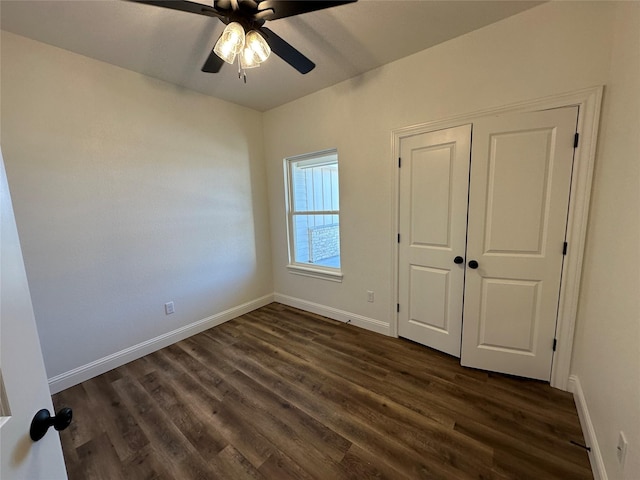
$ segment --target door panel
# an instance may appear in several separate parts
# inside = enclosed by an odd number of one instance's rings
[[[460,353],[462,309],[462,299],[464,284],[464,264],[458,265],[453,262],[455,256],[464,256],[465,247],[471,126],[467,125],[403,138],[400,147],[402,166],[400,170],[400,212],[399,279],[398,283],[400,308],[398,320],[399,335],[458,357]]]
[[[412,266],[410,277],[410,303],[409,322],[414,324],[446,334],[448,330],[448,298],[450,271],[416,266]]]
[[[537,319],[539,298],[538,293],[539,282],[534,282],[504,279],[482,278],[482,285],[478,347],[483,349],[534,353],[535,327],[538,323]],[[509,323],[504,323],[499,320],[504,316],[510,319]]]
[[[411,226],[411,234],[410,241],[413,246],[450,247],[451,187],[453,159],[452,144],[414,149],[410,158],[411,180],[411,200],[410,204]],[[427,207],[437,205],[437,208]]]
[[[474,133],[469,200],[467,261],[476,260],[479,265],[477,269],[467,269],[465,290],[464,323],[462,339],[462,365],[549,381],[553,353],[552,348],[556,322],[573,157],[573,141],[576,128],[577,106],[555,110],[500,116],[474,122]]]
[[[485,253],[530,254],[540,254],[543,243],[544,227],[547,223],[547,207],[548,201],[546,189],[549,173],[550,149],[553,139],[553,128],[543,130],[496,134],[491,136],[487,192],[487,215],[485,235]]]

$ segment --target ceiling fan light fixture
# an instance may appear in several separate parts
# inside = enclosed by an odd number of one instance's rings
[[[244,30],[240,24],[236,22],[230,22],[225,28],[222,34],[214,46],[214,50],[215,54],[228,63],[233,64],[238,53],[243,51],[245,43],[245,37]]]
[[[258,57],[254,52],[254,51],[249,48],[245,46],[244,50],[242,52],[239,56],[240,62],[240,67],[243,69],[247,69],[252,68],[259,67],[261,62]]]
[[[303,54],[285,40],[265,26],[265,22],[294,16],[355,2],[359,0],[333,0],[329,1],[311,0],[209,0],[205,2],[201,0],[130,0],[137,2],[189,13],[218,18],[225,25],[225,29],[207,58],[201,70],[206,73],[218,73],[225,62],[231,64],[237,60],[242,78],[242,62],[245,68],[250,68],[267,60],[273,47],[274,53],[301,74],[306,74],[315,68],[315,64]],[[250,45],[249,50],[253,51],[253,57],[248,53],[243,53],[245,41]],[[250,31],[245,34],[244,28]]]
[[[250,49],[257,58],[259,63],[263,62],[270,56],[271,50],[265,39],[263,37],[259,32],[255,30],[251,30],[246,34],[245,43],[245,49]]]

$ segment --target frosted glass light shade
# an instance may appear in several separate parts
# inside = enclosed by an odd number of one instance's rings
[[[222,34],[214,46],[214,52],[227,63],[233,64],[237,54],[243,50],[245,42],[245,35],[242,26],[236,22],[230,22],[225,28]]]
[[[249,48],[245,46],[245,47],[240,55],[240,65],[242,69],[246,69],[258,67],[260,66],[259,58],[255,55],[254,51]]]
[[[247,32],[245,42],[245,47],[251,50],[257,58],[258,64],[264,61],[270,56],[271,50],[269,46],[261,34],[254,30]]]

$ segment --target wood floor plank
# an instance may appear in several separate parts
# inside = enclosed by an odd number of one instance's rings
[[[144,447],[149,444],[149,440],[140,428],[129,410],[123,403],[117,392],[113,389],[107,377],[101,375],[84,383],[83,387],[87,393],[88,403],[92,412],[109,411],[109,416],[98,415],[92,418],[108,436],[112,443],[120,461],[125,461],[137,453]],[[91,421],[90,419],[82,416],[78,417],[75,411],[76,422],[80,424]]]
[[[57,394],[54,398],[54,404],[56,411],[61,408],[66,406],[73,405],[73,416],[76,421],[73,421],[66,430],[65,436],[68,440],[70,446],[74,447],[70,450],[70,454],[78,447],[103,433],[101,427],[94,420],[94,412],[83,384],[79,384]]]
[[[202,479],[215,478],[219,476],[215,463],[205,461],[198,453],[186,437],[172,422],[169,416],[165,415],[160,408],[137,381],[125,377],[112,383],[123,400],[127,404],[140,425],[152,442],[155,449],[160,452],[165,459],[170,473],[173,478],[185,478]]]
[[[408,389],[405,385],[400,386],[389,377],[395,373],[391,370],[372,365],[339,352],[328,356],[325,349],[312,342],[304,346],[305,359],[312,364],[322,365],[324,370],[335,373],[351,383],[382,396],[395,401],[408,408],[415,410],[421,415],[435,420],[452,428],[454,423],[453,418],[430,409],[418,409],[422,401],[421,395],[423,390],[430,382],[420,381],[416,385],[412,384]]]
[[[227,384],[234,388],[234,392],[230,392],[230,397],[238,401],[246,400],[248,404],[258,415],[267,417],[272,425],[282,424],[289,437],[297,437],[302,445],[306,445],[307,455],[311,449],[317,450],[322,456],[326,456],[339,463],[350,446],[350,442],[288,401],[253,380],[242,372],[239,371],[229,378]]]
[[[233,400],[237,408],[243,406],[254,413],[260,420],[254,425],[259,428],[263,424],[265,429],[264,435],[276,435],[276,431],[281,431],[284,436],[278,440],[284,442],[297,442],[305,446],[307,463],[313,450],[317,451],[321,457],[327,456],[337,461],[341,460],[350,443],[322,424],[296,408],[287,401],[252,380],[241,372],[234,369],[229,375],[224,373],[233,367],[221,367],[222,361],[215,364],[210,363],[209,369],[217,370],[218,375],[224,376],[224,384],[218,383],[224,396]],[[198,355],[196,349],[186,349],[185,353],[192,352],[197,357],[187,358],[179,352],[180,344],[171,350],[179,359],[182,365],[199,365],[199,359],[205,362],[212,359],[203,356],[202,352]],[[192,371],[197,371],[199,367],[192,367]]]
[[[77,448],[77,452],[81,468],[73,468],[73,473],[87,479],[96,480],[109,480],[115,478],[122,478],[126,475],[122,468],[122,464],[107,434],[101,433]]]
[[[237,450],[229,443],[217,456],[221,478],[225,478],[237,480],[260,480],[264,479],[263,474],[258,470]]]
[[[572,395],[551,388],[548,384],[461,367],[457,359],[406,340],[387,337],[281,304],[273,303],[54,395],[55,407],[70,406],[74,409],[74,423],[60,435],[70,480],[119,479],[146,480],[173,479],[297,479],[481,479],[485,480],[568,479],[592,479],[587,453],[569,441],[584,442]]]
[[[385,463],[379,462],[375,456],[370,451],[355,444],[353,444],[343,459],[341,463],[348,472],[350,477],[360,479],[400,480],[404,479],[409,480],[411,478],[394,469]]]
[[[83,438],[83,431],[88,432],[85,422],[77,422],[78,414],[77,409],[73,409],[73,415],[74,419],[67,428],[62,439],[65,446],[64,455],[68,470],[80,465],[80,461],[78,457],[76,447],[91,440],[92,433],[85,433]],[[54,409],[56,412],[61,408],[76,404],[80,405],[80,411],[87,411],[86,407],[88,400],[84,391],[82,383],[60,392],[52,397]],[[94,435],[99,434],[94,431]]]
[[[418,451],[434,460],[441,460],[428,467],[422,466],[412,474],[438,475],[442,469],[444,479],[449,464],[455,463],[459,471],[458,476],[462,479],[465,468],[477,471],[488,470],[490,463],[490,451],[477,442],[468,442],[469,438],[457,436],[429,418],[412,416],[413,411],[358,388],[327,372],[322,372],[309,364],[303,366],[303,361],[280,350],[278,358],[268,359],[267,354],[269,347],[254,339],[253,342],[263,348],[252,351],[250,356],[258,359],[260,363],[267,365],[278,374],[280,379],[284,379],[294,385],[304,389],[306,397],[303,401],[294,402],[302,408],[306,407],[311,414],[318,414],[327,404],[333,411],[320,419],[335,429],[342,429],[343,418],[353,419],[373,430],[369,436],[394,440],[387,447],[396,448],[396,442],[410,451],[396,452],[396,456],[411,460],[402,465],[420,466],[420,459],[413,453]],[[304,372],[305,375],[291,374],[292,370],[296,372]],[[241,341],[233,347],[241,348]],[[355,430],[363,433],[356,425]],[[355,442],[355,438],[345,436]]]
[[[156,352],[151,358],[159,367],[160,375],[165,377],[168,382],[173,383],[179,388],[181,397],[208,425],[222,436],[248,459],[257,469],[273,452],[273,446],[254,426],[243,417],[243,412],[238,412],[234,405],[217,399],[217,392],[214,386],[200,383],[195,379],[181,366],[172,364],[165,352]]]
[[[228,446],[227,440],[206,422],[207,417],[199,415],[191,407],[189,403],[182,400],[179,396],[178,389],[164,378],[160,377],[156,372],[151,372],[138,380],[148,393],[200,454],[205,459],[216,455]]]
[[[158,480],[164,478],[164,472],[166,472],[166,467],[160,453],[150,444],[148,444],[129,457],[125,462],[122,462],[122,479],[141,480]],[[70,478],[76,478],[71,475]]]
[[[283,480],[313,480],[314,477],[284,453],[276,449],[270,457],[261,465],[259,470],[265,478]]]
[[[531,410],[509,409],[504,408],[504,403],[495,400],[489,395],[476,393],[457,386],[445,385],[431,385],[429,393],[435,398],[445,398],[449,408],[457,409],[465,413],[458,420],[464,416],[496,429],[500,428],[505,433],[514,438],[524,442],[536,441],[546,445],[548,449],[581,463],[583,456],[581,452],[568,442],[572,440],[581,440],[581,438],[574,438],[564,432],[562,419],[550,412],[535,412]],[[469,409],[464,405],[471,405]]]
[[[498,452],[494,458],[515,459],[522,464],[535,465],[537,470],[544,472],[543,476],[538,478],[553,477],[565,479],[572,478],[583,478],[591,472],[587,464],[580,466],[554,451],[550,451],[548,445],[520,440],[506,433],[488,427],[478,422],[462,419],[456,423],[455,430],[492,446]],[[579,447],[573,446],[579,453],[584,454]]]

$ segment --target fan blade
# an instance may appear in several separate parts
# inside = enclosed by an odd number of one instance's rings
[[[225,16],[219,12],[213,7],[198,3],[184,0],[128,0],[133,2],[163,7],[175,10],[198,14],[218,18],[225,18]]]
[[[333,1],[315,0],[311,1],[307,0],[264,0],[258,4],[258,12],[269,9],[273,9],[274,13],[266,18],[268,20],[273,20],[297,15],[314,11],[333,7],[345,4],[356,2],[358,0],[343,0]]]
[[[264,36],[272,51],[290,65],[302,74],[306,74],[315,68],[315,64],[300,52],[283,39],[266,27],[261,27],[259,30]]]
[[[225,62],[212,50],[203,66],[202,65],[201,71],[207,73],[218,73]]]

